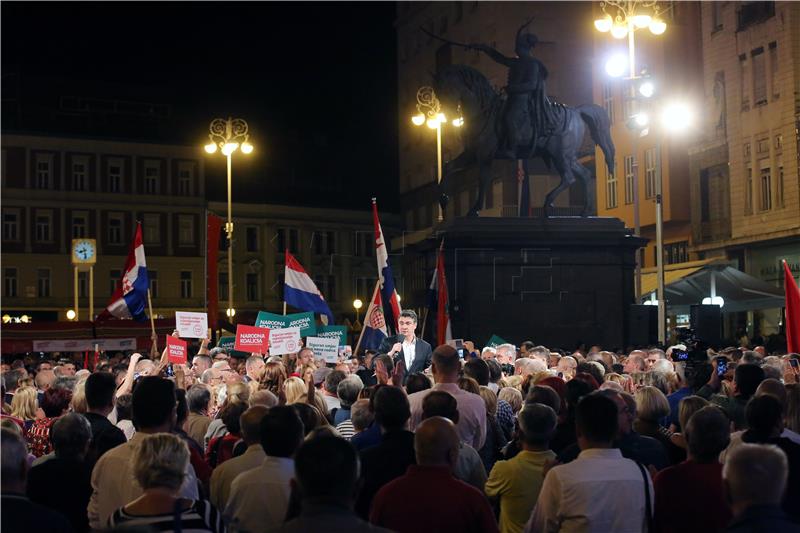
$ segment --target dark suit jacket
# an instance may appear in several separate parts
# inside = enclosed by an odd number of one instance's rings
[[[431,365],[432,351],[431,345],[422,339],[417,337],[415,344],[415,357],[410,368],[406,368],[404,378],[411,373],[422,372]],[[388,354],[394,344],[398,342],[402,344],[404,337],[403,335],[390,336],[383,340],[378,350],[380,354]],[[404,360],[404,353],[401,351],[393,356],[395,364],[400,360]]]
[[[416,464],[414,445],[414,433],[404,430],[385,432],[382,442],[375,446],[360,450],[362,485],[355,507],[357,514],[363,518],[368,517],[372,500],[377,492],[389,482],[405,474],[409,465]]]

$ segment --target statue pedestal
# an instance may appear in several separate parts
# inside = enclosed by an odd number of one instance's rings
[[[404,252],[404,307],[424,306],[426,289],[430,282],[439,243],[443,237],[453,337],[472,340],[480,347],[494,334],[518,345],[524,340],[569,351],[581,344],[599,344],[605,349],[624,349],[627,336],[629,305],[634,302],[635,251],[648,241],[637,237],[617,218],[599,218],[560,217],[547,219],[519,218],[459,218],[442,223],[429,239],[407,247]],[[425,337],[431,339],[436,319],[428,313]]]

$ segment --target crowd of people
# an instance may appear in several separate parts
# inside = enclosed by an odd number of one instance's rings
[[[776,532],[800,531],[800,354],[767,354],[762,346],[700,350],[680,345],[615,353],[596,346],[568,353],[527,342],[479,348],[467,340],[461,350],[447,344],[433,348],[416,336],[417,316],[404,310],[399,336],[353,358],[326,365],[310,348],[279,356],[253,354],[242,360],[204,341],[186,365],[124,353],[104,354],[87,366],[65,354],[49,359],[27,355],[2,361],[2,531],[104,531],[259,532],[263,531],[434,532]]]

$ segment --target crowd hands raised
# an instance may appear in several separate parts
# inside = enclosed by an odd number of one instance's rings
[[[255,354],[241,360],[203,340],[188,365],[168,364],[166,353],[156,362],[138,353],[102,355],[89,369],[80,369],[82,361],[22,358],[3,363],[2,472],[2,531],[185,531],[522,532],[800,532],[800,354],[767,355],[762,349],[730,348],[686,360],[683,346],[612,353],[597,346],[568,353],[527,342],[479,349],[466,340],[463,355],[447,344],[432,349],[408,327],[403,342],[385,342],[381,349],[326,365],[308,348],[279,357]]]

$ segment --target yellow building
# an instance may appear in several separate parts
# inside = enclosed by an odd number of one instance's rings
[[[16,317],[26,314],[36,321],[66,320],[66,311],[73,308],[75,292],[70,250],[73,237],[97,239],[97,262],[94,268],[94,314],[104,309],[120,276],[137,221],[141,220],[155,314],[171,316],[176,309],[199,310],[204,308],[205,185],[202,152],[200,147],[4,133],[2,137],[2,257],[3,293],[1,314]],[[89,320],[89,272],[81,271],[78,279],[79,319]]]
[[[640,259],[641,268],[656,267],[656,178],[660,163],[663,197],[664,242],[664,264],[687,262],[694,258],[690,252],[693,243],[690,212],[689,166],[686,154],[698,134],[696,127],[677,136],[671,135],[661,127],[658,117],[674,101],[683,101],[698,114],[702,102],[701,65],[699,27],[699,4],[694,2],[660,2],[660,6],[667,9],[662,16],[668,27],[662,35],[653,35],[645,28],[635,32],[635,60],[637,76],[644,71],[656,89],[651,99],[633,100],[629,97],[632,83],[627,79],[610,77],[605,69],[606,60],[616,54],[628,55],[628,39],[616,40],[607,33],[594,32],[594,100],[606,108],[612,123],[612,136],[617,151],[614,172],[608,173],[601,150],[597,149],[597,191],[598,215],[621,218],[629,228],[634,228],[637,208],[641,235],[650,240]],[[630,117],[640,112],[645,113],[652,119],[647,135],[640,137],[639,132],[629,126]],[[635,200],[634,187],[638,187],[638,205]],[[598,18],[602,14],[597,7],[594,15]]]

